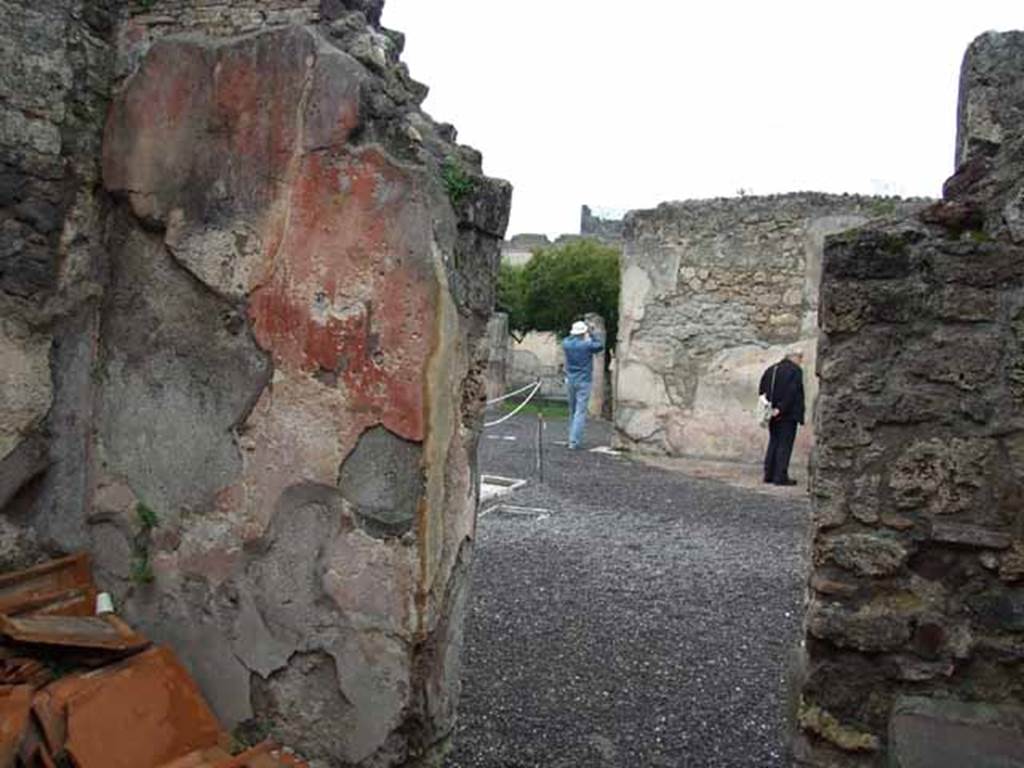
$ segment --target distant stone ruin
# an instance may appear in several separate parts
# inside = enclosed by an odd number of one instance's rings
[[[176,648],[224,723],[274,734],[320,765],[420,765],[441,751],[453,725],[463,607],[476,506],[475,452],[485,393],[486,329],[510,200],[510,185],[482,176],[479,153],[455,143],[455,132],[418,109],[427,92],[399,62],[403,36],[380,27],[381,0],[134,0],[15,0],[4,7],[0,87],[0,564],[5,569],[60,552],[86,549],[119,610],[150,636]]]
[[[552,243],[546,235],[525,233],[516,235],[502,243],[502,261],[512,266],[524,266],[532,257],[535,250],[551,247]]]
[[[808,766],[947,767],[1018,765],[1024,761],[1024,643],[1024,140],[1024,32],[982,35],[969,47],[962,70],[955,174],[945,184],[943,200],[908,218],[877,223],[829,238],[826,243],[821,290],[818,399],[813,488],[813,558],[795,749],[798,764]]]
[[[606,244],[621,247],[623,240],[624,222],[622,218],[612,218],[595,215],[590,207],[584,204],[581,209],[580,236],[587,238],[594,239]]]
[[[821,259],[825,237],[882,216],[905,214],[923,207],[922,201],[813,193],[666,203],[655,209],[629,212],[625,220],[614,411],[619,443],[634,450],[718,459],[757,461],[763,455],[765,435],[752,418],[760,373],[792,347],[804,350],[809,412],[815,395],[814,368]],[[794,454],[795,465],[805,465],[814,438],[812,429],[800,430]]]

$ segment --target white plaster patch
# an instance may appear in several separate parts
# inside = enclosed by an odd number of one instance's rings
[[[634,361],[628,361],[622,363],[617,373],[617,397],[620,402],[627,402],[631,401],[643,403],[648,407],[655,407],[669,402],[663,378],[652,371],[647,365]]]
[[[165,241],[177,260],[202,282],[223,294],[237,299],[246,296],[259,280],[264,247],[259,234],[252,226],[241,220],[214,230],[195,228],[194,223],[186,220],[184,213],[179,207],[169,212]]]
[[[480,500],[481,504],[494,498],[508,494],[525,485],[527,480],[493,475],[481,475],[480,482]]]
[[[620,293],[620,303],[623,318],[635,322],[640,322],[644,318],[646,302],[652,286],[649,276],[642,268],[635,264],[630,266],[622,273]]]
[[[539,521],[547,519],[551,516],[553,510],[546,508],[531,507],[503,504],[497,504],[487,509],[481,516],[482,517],[491,512],[500,516],[507,516],[519,518],[530,518]]]
[[[600,446],[589,450],[589,452],[605,455],[610,455],[619,458],[623,457],[625,453],[622,449],[618,449],[611,446]]]

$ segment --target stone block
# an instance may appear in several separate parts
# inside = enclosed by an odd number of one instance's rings
[[[921,682],[933,680],[939,677],[950,677],[955,670],[954,664],[949,660],[933,661],[926,661],[911,655],[898,654],[887,658],[884,663],[891,670],[890,675],[899,680],[909,682]]]
[[[824,539],[818,546],[823,558],[830,560],[841,567],[863,576],[890,576],[898,572],[906,560],[908,552],[902,544],[885,535],[859,534],[846,534]]]
[[[809,580],[809,584],[812,589],[824,595],[839,597],[850,597],[856,594],[859,590],[859,586],[855,583],[851,583],[832,578],[828,578],[820,574],[813,574]]]
[[[978,702],[971,703],[947,699],[916,697],[903,697],[894,704],[889,725],[889,768],[1007,768],[1024,764],[1024,709]]]
[[[338,485],[343,496],[352,504],[356,517],[367,532],[375,536],[399,536],[413,529],[418,503],[423,491],[422,460],[422,449],[420,445],[403,439],[383,428],[377,427],[365,432],[341,466]]]
[[[899,649],[911,638],[910,618],[895,611],[875,610],[864,608],[854,611],[838,605],[831,605],[815,601],[809,608],[807,625],[809,633],[820,639],[829,641],[839,647],[869,652],[889,651]]]
[[[1024,91],[1020,86],[1020,73],[1024,68],[1024,32],[989,32],[976,38],[965,53],[961,71],[958,107],[955,167],[958,168],[977,156],[990,157],[1000,145],[1024,133],[1024,120],[1021,116],[1024,109]]]
[[[1024,544],[1018,543],[1014,543],[1013,548],[1009,551],[1003,554],[998,561],[998,570],[1000,578],[1006,581],[1017,581],[1024,578]]]
[[[1011,632],[1019,632],[1024,631],[1024,592],[1019,586],[998,591],[992,590],[968,597],[966,603],[974,613],[978,622],[985,628]]]
[[[987,440],[964,438],[942,440],[937,438],[912,442],[902,452],[890,469],[889,484],[896,506],[901,509],[923,508],[935,515],[949,514],[966,510],[972,506],[979,489],[985,485],[992,446]]]
[[[879,509],[880,502],[878,496],[881,479],[879,475],[865,475],[854,480],[849,500],[849,507],[851,515],[859,521],[867,525],[873,525],[880,520]]]
[[[937,521],[933,521],[931,525],[931,539],[941,543],[954,544],[977,548],[1006,549],[1012,544],[1012,538],[1007,532],[994,530],[978,526]]]
[[[921,238],[919,234],[912,230],[894,232],[870,229],[862,229],[828,237],[825,243],[824,276],[831,281],[851,281],[849,285],[855,285],[859,281],[870,280],[875,281],[905,278],[911,275],[912,265],[909,246]]]

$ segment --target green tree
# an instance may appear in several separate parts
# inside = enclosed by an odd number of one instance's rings
[[[566,334],[571,324],[589,312],[594,312],[604,317],[607,329],[607,348],[613,348],[617,337],[618,305],[620,282],[618,250],[593,240],[579,239],[561,245],[536,251],[530,261],[523,267],[502,266],[498,289],[498,307],[509,314],[509,326],[514,333],[521,334],[534,330]]]

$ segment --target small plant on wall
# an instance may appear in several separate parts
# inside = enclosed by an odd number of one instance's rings
[[[138,531],[135,537],[133,546],[134,554],[130,570],[130,577],[133,582],[140,585],[151,583],[154,579],[150,557],[150,550],[153,530],[157,527],[159,521],[156,512],[140,501],[136,506],[136,512]]]
[[[441,176],[452,205],[456,206],[474,190],[474,180],[453,157],[447,157],[442,165]]]

